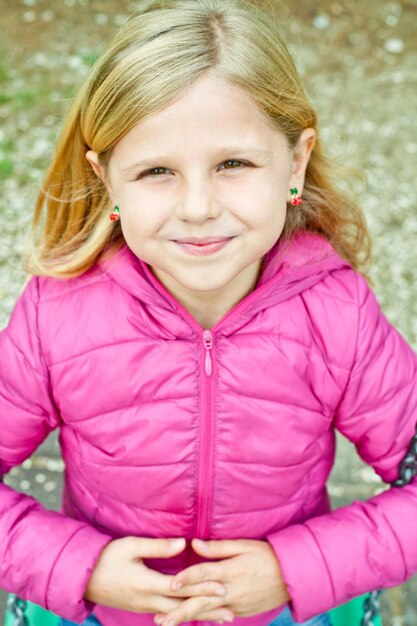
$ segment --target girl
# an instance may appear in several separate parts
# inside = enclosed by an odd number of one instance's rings
[[[363,271],[370,254],[369,236],[361,209],[335,189],[317,132],[317,119],[269,10],[243,0],[170,0],[153,2],[129,20],[102,55],[73,102],[38,200],[25,268],[31,275],[0,338],[0,470],[3,474],[27,458],[53,429],[59,428],[65,471],[62,513],[47,511],[31,497],[0,486],[0,585],[63,616],[62,623],[114,626],[195,624],[231,620],[238,626],[329,624],[328,610],[371,589],[399,585],[417,571],[416,533],[417,493],[416,483],[331,512],[325,484],[335,455],[335,428],[356,444],[359,455],[387,482],[394,481],[417,422],[416,354],[382,312]]]

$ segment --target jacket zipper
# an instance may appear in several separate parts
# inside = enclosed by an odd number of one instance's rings
[[[212,363],[210,353],[211,348],[212,350],[213,338],[212,334],[210,330],[203,330],[203,338],[204,346],[206,351],[205,356],[205,372],[207,376],[211,376],[212,372]]]
[[[213,460],[214,453],[213,444],[213,432],[212,391],[212,374],[213,368],[212,363],[211,352],[213,348],[213,335],[211,331],[207,329],[203,331],[204,359],[203,392],[203,404],[205,410],[201,425],[200,449],[199,488],[197,513],[201,513],[197,517],[196,536],[202,539],[209,538],[209,524],[212,494]]]

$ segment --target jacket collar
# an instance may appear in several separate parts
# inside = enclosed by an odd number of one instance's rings
[[[263,269],[255,290],[249,294],[228,313],[218,324],[222,326],[222,334],[228,334],[240,326],[245,319],[270,306],[293,296],[322,281],[331,271],[352,266],[338,254],[327,239],[318,234],[307,231],[298,231],[289,242],[278,240],[265,256]],[[187,315],[183,307],[150,270],[148,264],[134,254],[126,244],[111,257],[99,262],[100,267],[110,278],[152,310],[153,316],[158,316],[156,309]],[[162,318],[166,317],[161,310]]]

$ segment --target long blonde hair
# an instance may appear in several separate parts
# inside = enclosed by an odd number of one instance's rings
[[[106,167],[114,146],[135,125],[148,115],[161,110],[179,97],[204,72],[245,90],[268,117],[276,129],[284,133],[290,148],[294,148],[304,128],[318,126],[317,116],[305,93],[293,61],[276,25],[277,18],[271,4],[251,0],[154,0],[132,15],[116,35],[91,69],[70,106],[56,147],[56,151],[46,174],[38,197],[24,265],[25,270],[32,274],[68,278],[85,272],[103,255],[111,255],[125,243],[119,223],[110,221],[111,202],[105,186],[93,171],[85,156],[88,149],[98,152],[100,163]],[[288,210],[281,238],[289,239],[300,229],[316,232],[325,237],[348,262],[370,280],[364,271],[371,260],[371,240],[362,210],[356,202],[336,186],[336,181],[350,177],[355,170],[347,170],[326,158],[318,135],[306,170],[302,204]]]

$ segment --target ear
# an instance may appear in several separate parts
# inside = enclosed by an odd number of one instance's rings
[[[316,131],[312,128],[305,128],[302,132],[293,152],[293,156],[291,172],[290,183],[289,188],[298,188],[298,193],[302,195],[302,191],[304,183],[305,174],[310,156],[315,144],[316,138]]]
[[[88,150],[86,153],[86,158],[90,163],[94,171],[98,178],[100,178],[106,187],[109,194],[112,200],[113,204],[117,204],[114,199],[112,189],[107,174],[105,167],[99,163],[98,153],[92,150]]]

